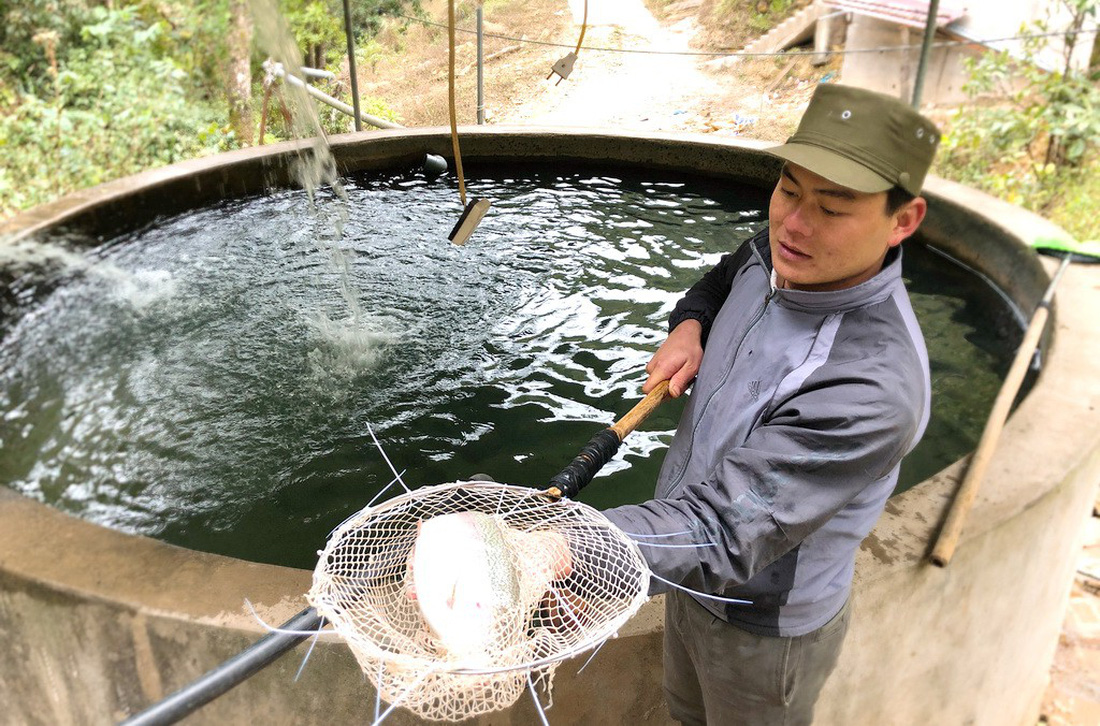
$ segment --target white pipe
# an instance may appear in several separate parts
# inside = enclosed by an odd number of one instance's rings
[[[271,65],[273,73],[290,83],[305,89],[307,93],[316,99],[354,118],[355,114],[354,109],[347,104],[315,88],[294,75],[287,73],[281,64],[277,63]],[[378,128],[387,129],[400,129],[404,127],[399,124],[368,114],[360,113],[359,117],[362,121]]]
[[[317,78],[334,79],[335,77],[335,73],[329,71],[302,66],[300,70],[304,76]]]

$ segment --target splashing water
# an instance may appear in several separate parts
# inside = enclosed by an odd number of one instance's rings
[[[155,305],[171,299],[176,294],[176,281],[169,271],[161,269],[139,270],[131,273],[108,260],[99,260],[76,253],[58,244],[24,239],[0,245],[0,268],[15,274],[41,274],[43,269],[51,270],[53,275],[67,277],[79,274],[102,283],[102,291],[140,315]]]

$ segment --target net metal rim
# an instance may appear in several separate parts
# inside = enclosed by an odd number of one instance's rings
[[[333,625],[337,633],[347,640],[354,640],[355,647],[365,652],[369,657],[382,663],[426,671],[466,676],[498,675],[522,671],[533,671],[549,667],[598,647],[617,633],[648,599],[649,569],[636,543],[596,509],[584,503],[570,499],[556,499],[543,490],[503,483],[482,481],[457,481],[422,487],[406,492],[375,505],[369,505],[352,515],[332,531],[323,550],[318,551],[319,559],[314,574],[314,585],[306,596],[313,607]],[[584,516],[605,527],[605,531],[618,537],[618,543],[634,557],[632,565],[637,571],[636,586],[630,600],[615,617],[609,618],[571,647],[540,658],[498,667],[478,668],[448,665],[438,659],[387,650],[368,638],[351,638],[344,632],[349,626],[340,627],[341,619],[323,593],[318,593],[317,583],[327,557],[340,543],[344,535],[369,521],[434,495],[444,494],[458,489],[497,493],[501,496],[541,498],[549,506],[561,506],[576,510]]]

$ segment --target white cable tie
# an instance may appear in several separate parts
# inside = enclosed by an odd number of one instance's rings
[[[301,676],[307,663],[310,658],[315,647],[319,639],[320,632],[317,632],[311,639],[310,645],[294,677],[293,682],[297,683]],[[322,627],[324,622],[322,618]]]
[[[691,534],[692,530],[685,530],[680,532],[668,533],[638,534],[623,531],[627,536],[633,539],[669,537]]]
[[[268,624],[260,617],[248,598],[245,598],[244,601],[256,621],[265,629],[271,633],[277,633],[291,635],[299,635],[303,636],[318,635],[325,632],[323,629],[319,630],[294,630],[279,628]]]
[[[411,693],[429,676],[440,668],[428,668],[396,698],[380,716],[370,726],[378,726],[397,708],[407,695]]]
[[[363,510],[359,510],[352,513],[330,531],[327,539],[331,539],[334,533],[363,512]],[[368,503],[364,509],[372,507],[376,502],[398,479],[392,479],[389,483],[378,492]],[[408,470],[402,470],[401,475],[404,475]],[[318,555],[322,554],[319,550]]]
[[[650,572],[651,577],[682,591],[686,592],[694,596],[701,597],[734,604],[752,604],[751,600],[724,597],[700,592],[691,589],[661,577],[654,573]]]
[[[684,548],[717,547],[717,544],[712,542],[702,543],[680,544],[672,544],[645,542],[636,542],[637,545],[655,548],[671,548],[669,549]]]
[[[401,478],[407,471],[407,469],[403,469],[397,477],[393,479],[384,487],[369,501],[367,506],[373,506],[384,493],[395,483],[401,482],[402,486],[405,487]],[[408,491],[406,487],[406,494]]]
[[[369,421],[366,425],[369,433],[376,447],[393,474],[407,494],[411,491],[405,484],[401,478],[401,474],[399,474],[382,447],[380,443],[375,435]]]
[[[534,688],[534,683],[531,676],[531,672],[528,670],[527,677],[528,687],[535,705],[535,709],[543,726],[549,726],[549,724],[540,701]]]
[[[604,640],[596,647],[582,666],[577,672],[578,675],[583,671],[596,656],[601,649],[606,644],[607,640]],[[610,637],[617,637],[617,632]]]
[[[375,700],[374,723],[379,723],[381,708],[381,689],[377,687],[375,689]],[[378,677],[377,684],[381,686],[384,669],[384,663],[380,659],[378,670]]]

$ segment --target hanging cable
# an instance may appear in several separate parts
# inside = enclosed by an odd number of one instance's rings
[[[743,57],[747,58],[813,56],[821,55],[819,50],[793,50],[748,52],[731,50],[711,51],[670,51],[642,49],[599,47],[587,46],[584,51],[641,55],[657,55],[724,58]],[[1014,41],[1065,35],[1065,31],[1050,31],[1039,33],[1024,33],[1006,37],[939,41],[932,44],[932,48],[946,48],[964,46],[991,46],[996,43],[1005,43]],[[838,56],[874,53],[902,52],[919,49],[923,46],[918,43],[829,51]],[[493,33],[483,33],[484,37],[530,45],[563,48],[574,48],[573,44],[544,41]],[[430,27],[446,28],[444,24],[396,13],[395,17]],[[1078,35],[1100,33],[1100,26],[1077,30]],[[456,32],[476,34],[476,30],[456,27]]]
[[[581,31],[575,48],[573,53],[578,54],[582,46],[587,27],[588,7],[588,0],[584,0],[584,6]]]
[[[461,205],[466,206],[466,195],[463,170],[457,128],[455,63],[456,49],[455,14],[455,0],[448,0],[448,19],[449,53],[448,88],[449,116],[452,144],[459,187]]]
[[[456,51],[455,12],[455,0],[448,0],[449,71],[448,76],[448,94],[450,129],[461,203],[465,209],[449,235],[449,239],[455,244],[460,245],[465,243],[487,211],[491,203],[489,199],[476,199],[467,204],[467,199],[457,126],[455,60]]]
[[[569,76],[577,59],[579,53],[582,46],[587,27],[588,7],[588,0],[584,0],[584,5],[581,31],[575,49],[554,63],[547,77],[548,81],[553,75],[557,74],[559,78],[555,85],[559,84]]]

